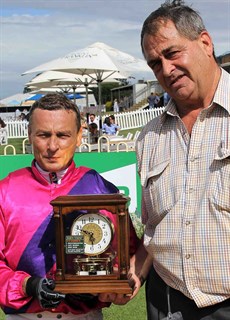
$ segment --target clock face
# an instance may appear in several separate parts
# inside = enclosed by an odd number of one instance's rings
[[[98,213],[88,213],[80,216],[76,219],[74,221],[71,228],[71,235],[79,235],[83,236],[84,240],[84,254],[89,255],[98,255],[102,253],[107,249],[111,242],[113,235],[113,225],[110,220],[106,217]]]

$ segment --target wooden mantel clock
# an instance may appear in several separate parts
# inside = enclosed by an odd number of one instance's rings
[[[56,248],[56,261],[57,265],[55,290],[65,293],[112,293],[131,294],[132,290],[129,284],[128,278],[129,262],[129,221],[128,204],[129,198],[121,194],[100,194],[98,195],[79,195],[61,196],[50,202],[54,210],[55,226]],[[116,229],[113,223],[107,216],[103,215],[102,210],[110,211],[114,216],[116,223]],[[115,250],[112,244],[115,235],[117,239]]]

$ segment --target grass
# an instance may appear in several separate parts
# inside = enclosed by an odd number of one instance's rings
[[[147,316],[146,315],[146,306],[145,301],[144,286],[143,286],[137,296],[127,304],[123,306],[113,305],[113,304],[108,308],[104,308],[103,310],[104,320],[131,320],[135,319],[142,320],[146,320]],[[0,313],[0,320],[4,320],[5,318],[4,314],[1,310]]]
[[[23,140],[26,138],[10,138],[12,139],[8,139],[8,141],[7,145],[11,145],[14,146],[16,153],[17,154],[22,154],[23,152],[22,146],[23,144]],[[0,145],[0,155],[4,155],[4,148],[7,146],[5,145]],[[10,147],[8,147],[7,150],[7,155],[12,155],[13,153],[13,149]]]
[[[142,320],[146,320],[147,318],[146,308],[145,297],[144,286],[143,286],[137,296],[127,304],[123,306],[113,305],[115,304],[112,305],[108,308],[104,308],[103,310],[104,320],[131,320],[135,319]]]

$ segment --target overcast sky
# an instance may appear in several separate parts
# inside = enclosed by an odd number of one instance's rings
[[[142,24],[146,17],[160,5],[163,1],[153,0],[31,0],[0,0],[0,12],[1,18],[0,29],[0,99],[23,91],[24,86],[35,74],[21,76],[22,73],[38,65],[63,56],[68,53],[85,47],[95,42],[101,42],[139,58],[143,58],[140,48],[140,32]],[[205,24],[213,39],[217,56],[230,50],[230,0],[187,0],[186,3],[191,5],[201,13]]]

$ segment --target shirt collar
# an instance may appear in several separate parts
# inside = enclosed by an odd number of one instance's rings
[[[229,91],[230,85],[230,75],[228,72],[221,68],[221,75],[215,94],[213,100],[213,102],[224,108],[228,113],[230,116],[230,89]]]
[[[230,76],[228,72],[221,68],[221,74],[219,82],[212,102],[210,106],[214,103],[222,107],[227,110],[227,111],[230,115],[230,96],[229,92],[230,84]],[[177,111],[176,105],[172,98],[170,100],[165,108],[164,112],[161,114],[162,120],[165,119],[166,115],[176,116],[179,117],[179,115]]]
[[[36,161],[35,164],[35,165],[37,169],[40,173],[49,183],[53,183],[54,181],[52,177],[52,172],[49,172],[42,169]],[[67,172],[68,168],[67,169],[59,171],[60,172],[56,172],[57,178],[57,184],[61,184],[61,181],[66,172]]]

